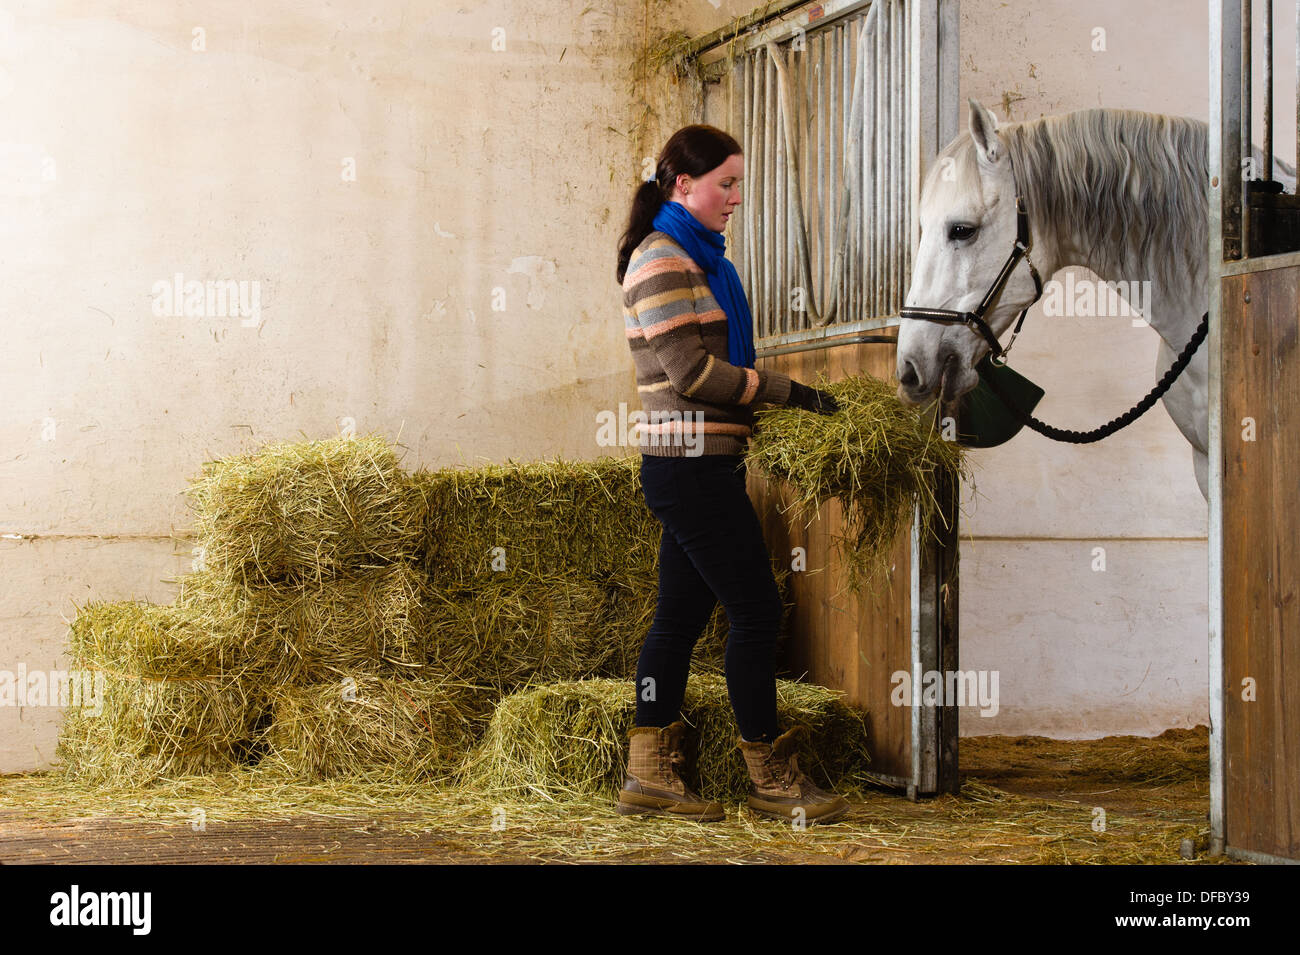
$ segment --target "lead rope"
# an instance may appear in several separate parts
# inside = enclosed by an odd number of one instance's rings
[[[1020,423],[1045,436],[1061,442],[1080,444],[1095,442],[1111,435],[1130,424],[1147,411],[1169,388],[1190,361],[1194,353],[1205,338],[1208,331],[1208,311],[1203,317],[1189,342],[1155,387],[1140,402],[1127,412],[1104,425],[1091,431],[1081,432],[1057,428],[1043,422],[1013,404],[1008,395],[1004,393],[991,377],[983,379],[994,393]]]

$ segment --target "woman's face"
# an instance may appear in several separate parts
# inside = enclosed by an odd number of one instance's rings
[[[705,228],[720,233],[724,231],[731,215],[741,202],[740,187],[744,171],[743,154],[736,153],[730,156],[719,166],[697,179],[685,175],[679,176],[672,199],[684,205]]]

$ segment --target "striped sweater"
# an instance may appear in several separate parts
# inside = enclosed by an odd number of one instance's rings
[[[729,363],[727,317],[710,290],[706,274],[668,234],[653,230],[632,253],[623,283],[623,311],[627,338],[632,354],[644,419],[637,427],[642,454],[676,457],[703,454],[743,455],[754,424],[754,405],[760,402],[781,405],[788,403],[791,378],[778,372],[739,367]]]

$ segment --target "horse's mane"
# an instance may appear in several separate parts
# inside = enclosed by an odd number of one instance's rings
[[[1082,240],[1087,267],[1101,274],[1117,275],[1129,280],[1158,280],[1167,288],[1196,274],[1196,258],[1207,253],[1208,125],[1188,118],[1117,109],[1091,109],[1001,126],[997,132],[1008,147],[1031,220],[1031,229],[1039,234],[1051,224],[1070,223]],[[943,158],[953,158],[957,171],[956,183],[978,189],[977,152],[968,130],[945,148],[927,176],[926,193],[938,182]]]

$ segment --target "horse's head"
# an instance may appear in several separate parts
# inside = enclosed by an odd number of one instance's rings
[[[969,128],[942,151],[928,173],[922,190],[919,213],[921,234],[905,306],[973,312],[995,282],[1017,238],[1016,185],[1006,143],[998,136],[996,117],[976,101],[970,99]],[[975,366],[991,348],[981,333],[963,324],[944,324],[922,319],[904,318],[900,324],[897,353],[898,397],[907,404],[921,404],[938,394],[947,402],[975,388],[980,381]],[[984,316],[993,333],[1000,336],[1020,311],[1037,296],[1029,267],[1022,262],[1011,274],[1001,294]]]

